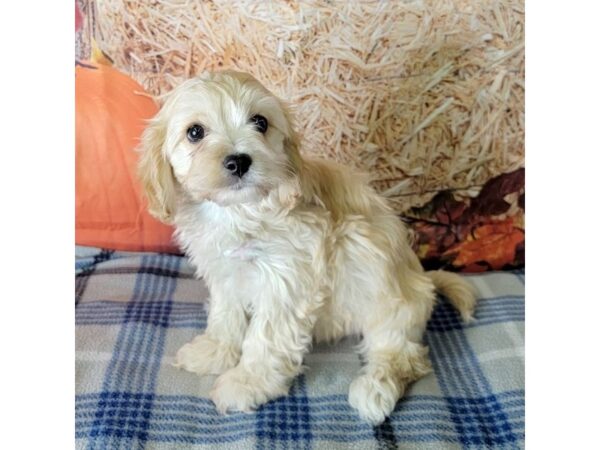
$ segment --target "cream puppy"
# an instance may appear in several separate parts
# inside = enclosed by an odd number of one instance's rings
[[[349,403],[370,423],[379,424],[390,414],[409,383],[427,374],[431,369],[422,337],[434,304],[436,289],[448,297],[466,321],[471,318],[476,299],[469,285],[458,276],[447,272],[425,272],[411,249],[406,228],[386,202],[369,187],[365,179],[332,162],[304,159],[299,152],[299,142],[289,113],[283,103],[249,75],[235,72],[220,72],[187,81],[168,94],[161,109],[143,133],[140,172],[151,212],[160,220],[176,225],[176,238],[209,287],[211,296],[207,330],[177,352],[176,365],[199,375],[219,374],[210,395],[219,411],[249,411],[266,402],[286,394],[295,376],[301,372],[303,359],[314,341],[333,341],[349,334],[362,334],[360,349],[366,363],[349,388]]]

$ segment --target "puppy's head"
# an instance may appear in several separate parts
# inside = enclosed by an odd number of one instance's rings
[[[183,194],[196,201],[209,200],[221,205],[258,202],[274,191],[280,191],[279,196],[296,195],[292,186],[296,186],[300,161],[296,136],[293,130],[290,115],[280,101],[250,75],[236,72],[221,72],[186,81],[167,95],[161,110],[150,122],[142,137],[142,154],[139,167],[144,189],[148,198],[150,212],[165,222],[171,221],[177,195]]]

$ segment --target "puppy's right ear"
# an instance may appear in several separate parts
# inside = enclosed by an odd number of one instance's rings
[[[141,137],[141,156],[139,161],[138,170],[144,192],[148,200],[149,212],[155,217],[165,223],[172,223],[175,204],[175,180],[171,166],[163,149],[166,137],[166,126],[163,120],[158,116],[151,120]]]

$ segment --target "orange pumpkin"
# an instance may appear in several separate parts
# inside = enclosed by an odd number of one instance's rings
[[[178,252],[177,248],[172,241],[172,228],[161,223],[149,215],[136,173],[136,166],[139,155],[136,149],[146,121],[156,114],[157,106],[150,98],[139,94],[144,92],[143,88],[131,78],[110,66],[86,62],[77,64],[75,71],[76,107],[76,244],[129,251],[145,251]]]

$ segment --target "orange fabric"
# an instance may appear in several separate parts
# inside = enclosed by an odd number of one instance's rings
[[[150,98],[135,93],[144,93],[143,88],[128,76],[109,66],[85,63],[85,67],[76,65],[76,243],[80,245],[93,246],[129,251],[179,252],[172,240],[172,228],[161,223],[149,215],[136,173],[138,154],[135,150],[147,119],[155,115],[158,108]]]

